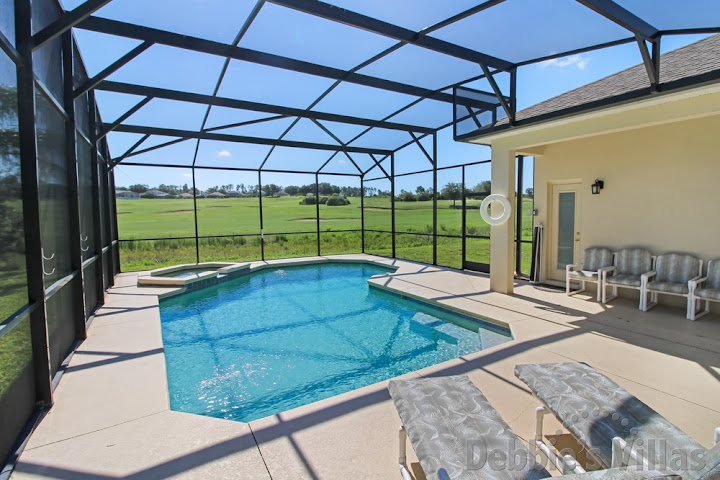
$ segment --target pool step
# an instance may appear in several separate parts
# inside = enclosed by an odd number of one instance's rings
[[[437,342],[437,353],[448,352],[455,356],[462,352],[473,351],[472,344],[477,340],[476,335],[481,335],[481,343],[485,344],[485,338],[480,333],[482,329],[478,332],[472,332],[456,325],[448,323],[428,315],[420,313],[415,315],[410,323],[410,329],[414,332],[430,340]],[[490,338],[487,343],[495,344],[497,342],[494,338]]]

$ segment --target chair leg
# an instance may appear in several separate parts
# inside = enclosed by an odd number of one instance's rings
[[[535,441],[537,443],[543,441],[543,430],[544,416],[550,413],[550,411],[546,407],[542,406],[538,406],[536,409],[536,418]]]
[[[694,320],[695,316],[695,302],[694,298],[692,294],[689,294],[687,298],[686,313],[686,318],[690,320]]]
[[[642,311],[647,311],[647,304],[648,306],[647,297],[647,292],[642,289],[640,290],[639,309]]]
[[[699,306],[702,310],[698,310],[694,304],[693,306],[692,316],[691,320],[696,320],[710,313],[710,300],[705,300],[699,299],[701,300],[697,300]],[[704,310],[702,307],[703,301],[705,305]]]
[[[570,284],[570,280],[569,275],[566,275],[566,295],[570,295],[571,288]]]
[[[641,306],[642,304],[641,310],[645,312],[649,311],[652,308],[658,304],[658,292],[649,292],[650,301],[648,302],[647,294],[641,294]]]
[[[611,287],[612,294],[608,297],[607,294],[607,285],[603,286],[602,301],[604,304],[608,303],[614,299],[617,298],[617,286],[613,285]]]
[[[399,456],[398,460],[399,466],[403,480],[413,480],[407,468],[406,463],[406,452],[407,434],[403,425],[399,429]]]
[[[569,277],[566,281],[566,295],[570,296],[573,295],[583,292],[586,290],[586,282],[581,280],[577,280],[580,284],[578,289],[576,290],[572,290],[571,287],[570,281]]]

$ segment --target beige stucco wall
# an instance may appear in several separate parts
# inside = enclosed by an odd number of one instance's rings
[[[656,253],[668,251],[685,251],[707,259],[720,257],[720,222],[713,214],[720,203],[720,194],[715,188],[720,172],[720,81],[689,89],[649,96],[645,99],[548,121],[480,134],[471,142],[492,146],[493,191],[514,198],[514,180],[503,174],[508,170],[507,159],[519,154],[536,156],[535,193],[538,214],[535,220],[548,226],[548,205],[552,203],[547,185],[573,179],[581,182],[582,247],[601,244],[616,248],[627,246],[644,246]],[[491,288],[501,293],[513,293],[511,251],[504,247],[506,239],[514,235],[513,225],[509,222],[491,229]],[[591,195],[590,186],[598,177],[607,183],[601,195]],[[547,272],[548,252],[546,247],[543,252],[542,272]],[[501,248],[492,248],[500,240]]]
[[[594,136],[545,145],[535,164],[535,202],[538,213],[536,223],[550,224],[548,214],[552,204],[552,183],[577,178],[582,182],[579,201],[581,207],[581,248],[604,244],[614,248],[630,246],[643,246],[655,253],[678,251],[693,253],[706,261],[720,256],[720,114],[706,117]],[[599,195],[592,195],[590,186],[596,178],[605,180],[605,187]],[[549,257],[547,249],[544,258],[546,263]]]

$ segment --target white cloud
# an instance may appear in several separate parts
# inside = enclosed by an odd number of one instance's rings
[[[192,176],[192,174],[188,173],[183,173],[183,177],[187,178],[191,178]]]
[[[541,68],[545,68],[551,66],[562,68],[571,67],[575,67],[580,70],[584,70],[587,66],[591,58],[578,54],[568,56],[545,61],[540,63]]]
[[[232,153],[227,150],[223,150],[219,152],[218,151],[218,156],[221,157],[230,157]]]
[[[339,164],[343,165],[347,163],[348,162],[344,159],[342,158],[341,157],[338,161]]]

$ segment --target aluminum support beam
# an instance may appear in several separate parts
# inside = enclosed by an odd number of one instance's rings
[[[75,90],[72,97],[77,98],[92,89],[98,85],[109,76],[118,70],[152,46],[152,42],[148,42],[146,41],[136,47],[103,70],[93,78],[89,79]]]
[[[169,46],[263,65],[361,85],[414,96],[433,99],[452,104],[452,95],[411,85],[317,64],[204,39],[108,19],[90,16],[77,26],[82,29],[144,41],[148,41]]]
[[[65,12],[62,16],[42,30],[33,35],[32,39],[33,45],[32,49],[36,50],[59,36],[87,18],[93,13],[110,2],[112,0],[88,0],[71,11]]]
[[[508,71],[514,66],[511,62],[479,52],[429,36],[370,17],[348,10],[318,1],[310,0],[269,0],[273,3],[292,9],[364,30],[403,42],[460,59],[475,63],[483,63],[499,70]]]
[[[212,140],[242,143],[279,146],[297,148],[304,148],[331,151],[343,151],[359,153],[375,153],[385,155],[392,153],[388,150],[374,149],[370,148],[346,146],[323,144],[316,143],[273,139],[204,132],[133,125],[120,125],[114,130],[118,132],[134,133],[175,137],[190,138],[194,138],[202,140]]]
[[[274,105],[194,93],[116,82],[104,81],[95,88],[98,90],[167,99],[171,100],[237,109],[254,111],[272,114],[322,120],[403,131],[412,131],[427,134],[434,132],[434,128],[350,116]]]
[[[576,0],[581,4],[592,10],[636,35],[649,39],[655,38],[659,32],[656,28],[649,24],[644,20],[618,4],[611,0]]]

